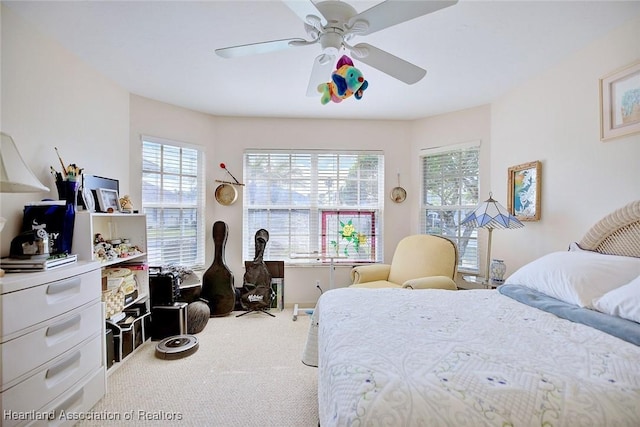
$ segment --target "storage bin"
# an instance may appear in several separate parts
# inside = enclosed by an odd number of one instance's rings
[[[112,329],[106,328],[105,334],[106,348],[106,368],[109,369],[115,362],[114,341],[114,337]]]
[[[107,320],[107,327],[113,330],[115,361],[120,362],[148,339],[148,321],[144,321],[151,315],[147,312],[138,317],[128,316],[122,321],[117,323]]]

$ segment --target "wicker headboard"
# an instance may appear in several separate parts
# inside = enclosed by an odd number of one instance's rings
[[[581,248],[594,251],[605,254],[636,257],[640,257],[640,200],[636,200],[621,208],[614,211],[602,219],[589,230],[578,244]]]

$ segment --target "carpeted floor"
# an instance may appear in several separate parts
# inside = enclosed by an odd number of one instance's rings
[[[292,309],[281,311],[273,310],[274,318],[261,313],[253,313],[237,318],[238,311],[222,318],[210,318],[204,330],[198,334],[199,350],[186,358],[175,360],[163,360],[155,357],[156,341],[149,341],[109,375],[107,395],[92,409],[92,413],[104,419],[82,421],[79,426],[168,425],[233,427],[240,426],[316,427],[318,422],[317,407],[317,369],[303,365],[301,359],[309,324],[310,316],[300,316],[297,321],[292,321]]]

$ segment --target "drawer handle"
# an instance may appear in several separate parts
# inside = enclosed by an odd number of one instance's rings
[[[80,324],[81,320],[81,315],[79,314],[72,318],[55,325],[53,325],[47,328],[46,336],[49,337],[54,336],[68,329],[75,327]]]
[[[58,294],[77,287],[79,288],[81,283],[81,277],[75,277],[68,280],[50,284],[47,288],[47,294],[50,295]]]
[[[48,369],[46,375],[46,379],[49,379],[59,374],[63,371],[67,369],[80,360],[81,355],[80,352],[76,352],[75,354],[66,360]]]
[[[68,398],[58,406],[55,410],[56,419],[58,418],[60,413],[63,411],[69,412],[72,405],[83,398],[84,391],[84,387],[83,387]]]

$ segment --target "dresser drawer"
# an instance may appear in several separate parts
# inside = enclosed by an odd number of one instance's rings
[[[102,345],[105,337],[100,333],[81,346],[77,347],[48,363],[33,375],[11,388],[2,393],[2,412],[12,411],[16,413],[25,413],[31,411],[35,408],[43,408],[59,396],[66,392],[88,374],[97,370],[104,372],[102,368]]]
[[[101,283],[100,270],[96,269],[83,274],[73,276],[34,287],[1,295],[0,302],[2,309],[2,331],[3,341],[12,338],[10,334],[60,315],[89,302],[100,299],[101,291]]]
[[[34,421],[25,424],[25,426],[32,427],[51,427],[72,426],[78,423],[80,420],[104,395],[106,387],[106,376],[103,370],[92,373],[88,378],[82,380],[80,384],[73,387],[62,396],[43,409],[37,412],[47,414],[52,419]]]
[[[73,310],[66,314],[47,321],[43,327],[0,345],[0,352],[2,356],[2,386],[0,390],[10,387],[16,379],[50,360],[74,347],[102,330],[103,319],[102,314],[102,305],[99,301],[87,306]]]

